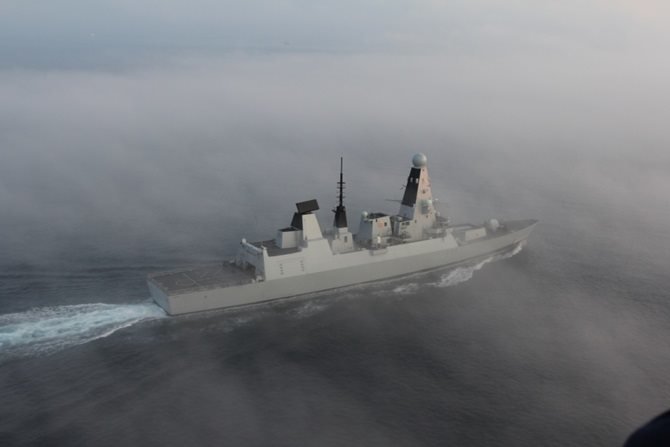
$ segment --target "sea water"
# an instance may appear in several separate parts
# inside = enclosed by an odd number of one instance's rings
[[[637,425],[670,405],[669,282],[657,265],[663,254],[649,245],[647,268],[641,270],[600,239],[567,240],[565,229],[541,222],[525,247],[471,265],[244,308],[167,318],[148,298],[143,276],[156,267],[155,262],[127,259],[128,268],[119,268],[118,259],[81,264],[6,267],[2,280],[2,304],[13,311],[0,314],[0,439],[3,445],[400,445],[617,445]]]

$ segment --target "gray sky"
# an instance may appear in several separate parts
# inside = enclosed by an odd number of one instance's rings
[[[614,1],[609,0],[517,1],[483,0],[423,1],[316,2],[300,1],[180,1],[174,0],[114,1],[63,0],[56,2],[42,2],[27,0],[5,0],[0,7],[0,40],[5,51],[20,48],[42,49],[133,48],[151,47],[176,48],[275,49],[279,48],[308,49],[316,51],[425,50],[446,49],[488,52],[557,51],[588,49],[608,49],[612,51],[630,49],[653,51],[668,44],[667,20],[669,7],[662,0]]]

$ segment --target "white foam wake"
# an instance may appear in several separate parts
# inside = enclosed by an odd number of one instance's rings
[[[98,303],[36,308],[25,312],[0,315],[0,354],[19,355],[34,355],[51,353],[67,347],[88,342],[100,338],[108,336],[120,329],[127,327],[144,320],[159,318],[166,315],[155,303],[146,303],[121,305]]]
[[[408,283],[406,284],[402,284],[398,286],[393,289],[393,293],[402,295],[411,294],[415,293],[419,288],[419,284],[417,283]]]
[[[476,271],[480,270],[486,264],[511,257],[517,254],[523,249],[524,243],[519,243],[513,249],[508,252],[491,256],[473,265],[461,266],[448,271],[442,275],[438,281],[434,282],[421,284],[416,282],[410,282],[399,285],[393,289],[393,293],[400,295],[406,295],[415,293],[421,286],[439,287],[440,288],[453,286],[462,283],[471,279]]]
[[[505,253],[491,256],[474,265],[470,266],[458,267],[442,275],[439,281],[429,284],[438,287],[449,287],[470,280],[476,271],[480,270],[485,265],[492,262],[512,257],[520,252],[523,247],[523,243],[518,243],[513,250]]]

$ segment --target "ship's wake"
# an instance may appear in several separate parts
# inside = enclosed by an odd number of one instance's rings
[[[0,315],[0,357],[48,354],[65,348],[108,336],[119,330],[130,326],[142,321],[164,317],[164,312],[155,304],[148,302],[146,303],[117,305],[100,303],[47,307],[37,308],[24,312]]]
[[[509,258],[519,253],[523,249],[524,243],[519,243],[514,248],[507,252],[491,256],[473,265],[457,267],[442,274],[438,281],[428,283],[423,285],[439,288],[450,287],[468,281],[473,277],[474,273],[482,268],[489,263]],[[402,295],[407,294],[411,294],[417,291],[421,285],[417,283],[412,282],[400,285],[393,289],[394,293]]]
[[[439,281],[429,284],[438,287],[449,287],[470,280],[475,272],[479,270],[489,263],[509,258],[519,253],[523,249],[523,244],[517,244],[511,251],[504,253],[491,256],[472,266],[459,267],[444,274]]]

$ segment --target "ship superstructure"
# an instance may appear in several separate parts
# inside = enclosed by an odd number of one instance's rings
[[[315,213],[320,208],[316,199],[298,202],[289,226],[278,229],[274,239],[252,242],[242,239],[236,257],[219,265],[150,275],[148,282],[153,299],[171,315],[250,304],[387,278],[464,263],[502,251],[524,242],[536,224],[535,220],[510,221],[503,224],[493,218],[482,225],[450,225],[450,221],[436,210],[425,155],[417,154],[413,158],[398,213],[393,215],[377,212],[362,212],[356,235],[349,230],[344,198],[343,161],[340,159],[340,176],[338,184],[338,202],[335,208],[332,228],[323,233]]]

